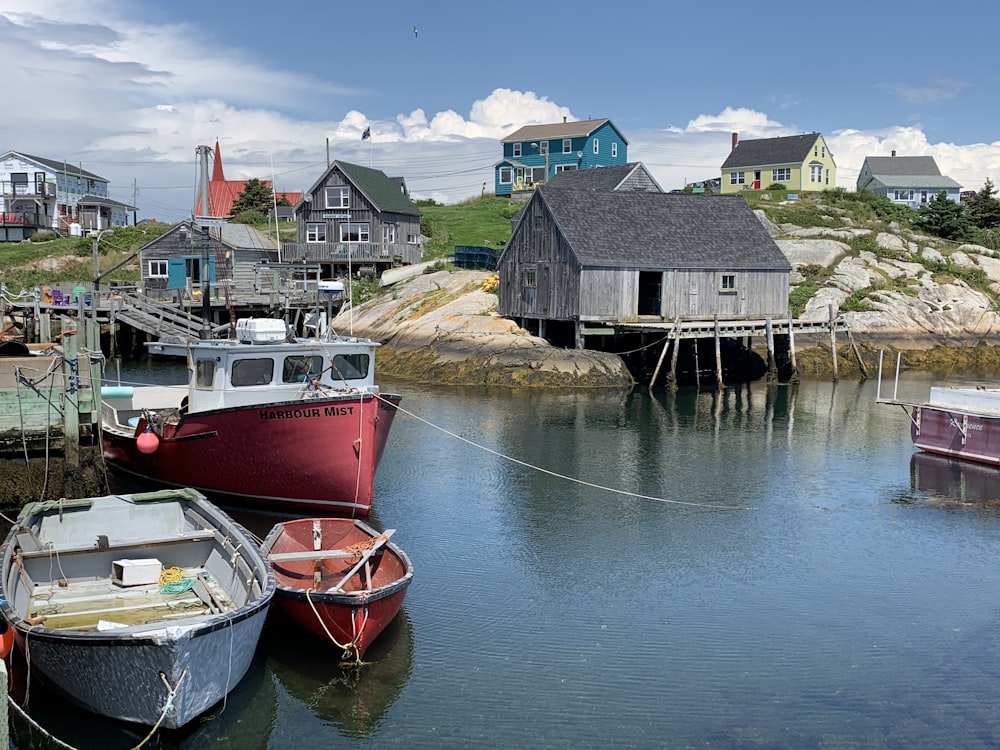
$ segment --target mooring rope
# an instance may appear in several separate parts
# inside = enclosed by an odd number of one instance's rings
[[[409,411],[377,394],[377,398],[401,412],[434,429],[483,451],[526,468],[566,481],[616,494],[669,504],[716,510],[750,510],[748,506],[732,506],[684,501],[646,495],[601,485],[565,475],[518,459],[482,445],[435,424]]]
[[[168,693],[166,702],[160,716],[147,735],[140,743],[134,746],[131,750],[139,750],[152,738],[169,711],[173,708],[173,701],[183,682],[188,672],[188,668],[185,667],[175,687],[171,687],[164,674],[160,671],[160,677],[167,689]]]
[[[16,702],[12,696],[8,695],[8,705],[32,727],[42,734],[48,740],[68,750],[76,750],[78,749],[54,736],[38,723]]]
[[[354,636],[354,640],[345,644],[338,642],[331,632],[322,618],[313,601],[310,595],[315,589],[306,589],[306,598],[313,612],[324,631],[331,641],[347,655],[353,652],[355,656],[355,661],[350,663],[360,664],[361,663],[356,646],[357,635]],[[353,626],[353,617],[352,619],[352,628]]]

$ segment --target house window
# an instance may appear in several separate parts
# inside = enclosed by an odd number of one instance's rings
[[[513,169],[509,166],[503,166],[499,168],[499,184],[512,184],[513,180]]]
[[[327,228],[325,223],[306,223],[306,242],[309,243],[326,242],[327,236],[326,232]]]
[[[526,267],[523,271],[523,286],[527,288],[536,288],[536,268],[532,266],[533,267]]]
[[[570,154],[572,151],[572,139],[563,139],[562,144],[562,154]]]
[[[382,242],[385,244],[394,244],[396,241],[396,225],[392,224],[382,224]]]
[[[370,225],[366,222],[364,223],[344,223],[340,224],[340,242],[347,243],[354,243],[361,242],[365,243],[370,242]]]
[[[554,169],[556,173],[567,171],[573,171],[578,168],[576,164],[567,164],[563,165],[555,165]]]
[[[548,148],[549,144],[548,141],[541,141],[539,144],[539,154],[544,156],[548,154]]]
[[[595,138],[593,144],[593,153],[595,154],[599,154],[599,140]]]
[[[522,155],[522,144],[519,142],[512,144],[512,156],[515,158],[520,158]]]
[[[821,157],[824,158],[825,158],[826,155],[825,146],[822,146],[821,149]]]
[[[719,277],[719,291],[723,293],[734,293],[737,291],[736,278],[736,274],[732,273],[722,273]]]
[[[746,179],[745,172],[730,172],[730,185],[740,185],[745,184]]]
[[[418,235],[410,233],[412,234],[407,234],[407,244],[413,245],[418,244]]]
[[[777,168],[772,170],[772,181],[779,182],[785,182],[791,179],[791,168]]]
[[[615,158],[616,156],[617,158],[617,142],[612,142],[611,147],[611,157]]]
[[[168,277],[168,260],[150,260],[148,263],[148,269],[147,276],[150,278],[164,278]]]
[[[894,190],[894,200],[909,201],[913,200],[914,195],[914,191],[910,190]]]
[[[326,203],[325,207],[329,209],[336,208],[349,208],[349,188],[346,186],[338,186],[334,187],[326,187],[325,192]]]
[[[810,165],[810,182],[815,183],[822,183],[822,165]]]

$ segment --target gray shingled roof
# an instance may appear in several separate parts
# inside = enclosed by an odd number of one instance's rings
[[[740,141],[722,165],[722,169],[790,164],[801,164],[809,155],[820,134],[816,132],[802,135]]]
[[[865,159],[872,176],[911,175],[938,176],[942,174],[932,156],[899,156],[882,157],[870,156]]]
[[[877,183],[882,187],[889,188],[918,189],[961,189],[961,184],[949,177],[941,175],[883,175],[873,175],[866,185]]]
[[[127,211],[135,211],[136,207],[107,197],[88,194],[78,198],[77,204],[81,206],[100,206],[114,208],[121,208]]]
[[[259,230],[247,225],[226,223],[216,227],[209,228],[209,232],[215,237],[224,243],[236,249],[271,250],[278,250],[280,246],[278,241]]]
[[[586,137],[606,123],[611,121],[607,118],[570,122],[525,126],[519,129],[502,139],[501,143],[537,140],[546,140],[558,138]],[[616,131],[621,135],[620,131],[615,127]]]
[[[10,154],[15,154],[26,160],[33,161],[43,165],[56,172],[62,173],[73,176],[78,176],[97,180],[103,182],[108,182],[108,180],[96,174],[83,169],[79,166],[32,155],[23,152],[11,151]]]
[[[383,213],[394,213],[406,215],[420,216],[421,212],[416,205],[402,190],[402,178],[389,178],[383,171],[341,161],[334,161],[330,166],[303,196],[314,193],[321,185],[325,184],[331,172],[338,168],[365,196],[376,209]]]
[[[790,271],[790,263],[741,196],[631,192],[610,192],[603,190],[554,189],[542,185],[531,199],[544,201],[561,232],[582,264],[587,266],[622,267],[656,270],[667,268],[708,268],[774,270]]]
[[[611,191],[619,188],[633,173],[637,169],[644,169],[642,162],[632,162],[627,164],[596,167],[565,171],[555,174],[547,183],[549,187],[607,190]]]

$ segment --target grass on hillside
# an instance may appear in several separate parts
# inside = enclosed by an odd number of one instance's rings
[[[421,201],[417,204],[422,213],[421,232],[430,239],[424,247],[424,261],[433,260],[453,254],[455,246],[478,246],[501,247],[509,240],[511,232],[511,220],[525,203],[491,195],[471,199],[455,205],[442,205]]]

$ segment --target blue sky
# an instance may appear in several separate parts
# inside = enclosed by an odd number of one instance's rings
[[[227,178],[273,178],[278,190],[304,190],[320,177],[329,157],[371,166],[405,179],[413,196],[452,203],[491,189],[501,138],[523,125],[598,117],[609,117],[629,140],[628,159],[643,162],[666,190],[718,175],[735,131],[744,139],[821,131],[838,163],[838,185],[852,190],[865,155],[934,155],[941,170],[971,190],[989,178],[1000,183],[1000,84],[994,35],[1000,21],[1000,6],[981,0],[925,12],[887,3],[787,4],[732,2],[618,2],[596,6],[562,0],[511,1],[500,4],[422,0],[291,4],[222,0],[151,2],[132,0],[0,0],[0,44],[6,105],[0,123],[0,151],[11,149],[78,164],[111,180],[112,197],[137,204],[140,217],[176,221],[190,214],[197,183],[195,147],[219,140]],[[373,138],[362,143],[361,133],[370,123]]]

